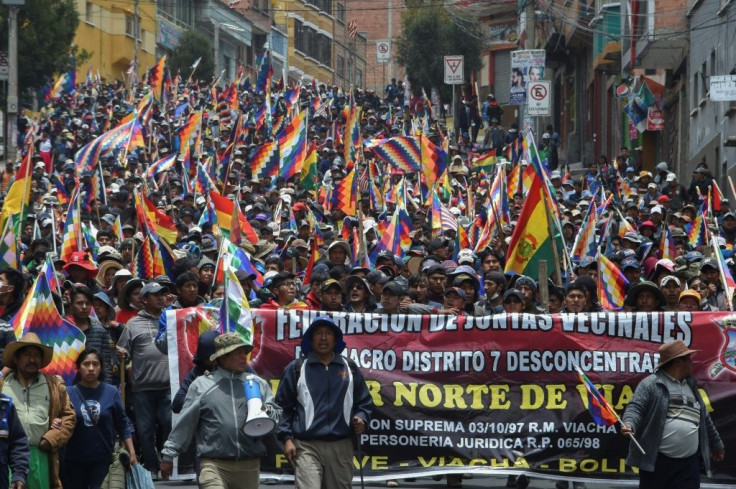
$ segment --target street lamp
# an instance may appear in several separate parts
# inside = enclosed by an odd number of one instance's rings
[[[17,16],[19,8],[25,5],[25,0],[3,0],[3,4],[9,6],[9,29],[8,52],[8,59],[9,65],[6,122],[5,152],[6,162],[13,164],[15,161],[16,153],[13,143],[13,130],[16,126],[16,120],[18,112],[18,80],[17,33]]]
[[[245,32],[245,29],[229,23],[223,23],[211,20],[214,26],[214,63],[215,67],[214,72],[215,78],[217,78],[219,74],[220,70],[219,55],[219,36],[220,28],[223,28],[238,32]]]

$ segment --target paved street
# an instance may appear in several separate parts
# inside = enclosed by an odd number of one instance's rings
[[[479,475],[463,481],[463,489],[501,489],[506,487],[507,476],[495,476]],[[446,480],[436,481],[429,477],[419,478],[412,482],[400,481],[400,487],[415,489],[423,488],[432,489],[446,488]],[[634,482],[622,482],[614,483],[608,481],[597,483],[587,483],[588,489],[608,489],[629,488],[637,486]],[[171,482],[156,482],[156,488],[181,489],[179,488],[197,488],[196,484],[189,482]],[[528,488],[551,489],[555,487],[555,481],[532,479]],[[282,483],[270,484],[262,483],[262,487],[277,489],[293,489],[293,483]],[[385,482],[366,482],[364,487],[377,488],[385,488]],[[359,488],[361,483],[355,482],[352,487]],[[709,487],[705,485],[701,487]]]
[[[502,489],[506,488],[507,475],[500,475],[495,476],[485,475],[477,475],[470,479],[464,479],[463,484],[463,489]],[[446,480],[436,481],[429,477],[418,478],[412,482],[400,481],[400,487],[411,489],[441,489],[446,487]],[[609,480],[597,482],[586,482],[586,488],[591,489],[620,489],[637,487],[637,481],[614,481]],[[186,482],[171,481],[167,482],[158,482],[154,485],[159,489],[188,489],[198,487],[192,482]],[[555,481],[531,478],[529,489],[555,489]],[[261,487],[271,489],[293,489],[294,485],[290,483],[281,483],[275,481],[271,483],[262,482]],[[715,488],[714,489],[734,488],[734,485],[721,485],[702,483],[701,489]],[[381,481],[373,482],[366,481],[364,486],[370,488],[385,488],[385,482]],[[360,481],[353,483],[353,488],[360,488]]]

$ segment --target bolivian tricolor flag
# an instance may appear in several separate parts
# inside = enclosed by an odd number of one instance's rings
[[[174,222],[170,217],[156,207],[154,203],[146,196],[142,196],[142,203],[150,230],[151,232],[155,232],[158,236],[164,239],[168,244],[176,244],[178,236],[178,231]]]
[[[218,224],[224,235],[229,239],[230,235],[232,218],[234,207],[234,203],[227,198],[216,192],[210,192],[210,198],[215,210]],[[240,231],[245,238],[253,244],[257,243],[259,239],[253,228],[241,213],[239,221],[240,227]]]
[[[552,242],[548,227],[546,203],[544,197],[543,181],[538,174],[533,178],[509,245],[505,273],[512,272],[529,276],[538,280],[538,264],[540,260],[547,260],[550,276],[554,269]],[[561,249],[561,244],[558,240],[558,249]]]
[[[12,215],[21,213],[23,209],[28,209],[30,199],[32,174],[32,156],[33,152],[29,151],[27,155],[23,160],[16,174],[15,179],[9,189],[3,204],[0,220],[4,226],[5,221]],[[25,219],[24,215],[21,219]]]
[[[316,143],[313,141],[310,146],[301,169],[301,186],[306,190],[315,190],[317,185],[317,161],[318,163]]]

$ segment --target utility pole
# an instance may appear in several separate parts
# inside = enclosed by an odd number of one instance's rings
[[[387,8],[387,13],[388,17],[387,22],[387,36],[389,44],[388,76],[388,81],[392,80],[393,74],[393,63],[392,59],[393,45],[393,0],[387,0],[388,3]],[[385,85],[389,85],[386,82]]]
[[[536,48],[535,15],[535,4],[534,0],[525,0],[525,43],[524,50],[532,50]],[[519,127],[523,129],[526,122],[527,114],[528,100],[527,103],[523,106],[521,126]],[[528,79],[526,83],[529,83]],[[536,132],[536,127],[534,129]]]
[[[139,64],[139,47],[140,27],[139,4],[139,0],[134,0],[134,58],[134,62],[136,77],[137,82],[137,76]]]
[[[3,4],[9,5],[9,24],[8,57],[9,67],[5,140],[5,156],[7,164],[14,164],[16,159],[16,149],[13,141],[15,129],[17,126],[18,104],[18,62],[17,49],[18,45],[17,38],[18,34],[17,21],[19,7],[25,5],[25,0],[3,0]]]
[[[219,64],[219,41],[220,23],[216,21],[212,20],[214,27],[214,75],[216,79],[220,71]]]

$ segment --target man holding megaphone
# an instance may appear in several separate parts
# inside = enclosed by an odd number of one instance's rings
[[[284,442],[285,456],[295,468],[295,489],[318,489],[325,487],[332,489],[350,489],[353,476],[353,452],[352,437],[363,433],[372,413],[373,403],[364,378],[355,363],[339,354],[345,349],[342,331],[329,316],[316,317],[304,333],[301,343],[301,351],[304,356],[290,363],[284,371],[277,393],[277,403],[283,410],[283,415],[277,431],[278,438]]]
[[[207,489],[255,489],[259,488],[260,459],[266,452],[263,436],[274,430],[279,421],[281,410],[275,403],[269,384],[258,376],[246,372],[248,355],[253,348],[237,333],[226,333],[215,337],[215,351],[210,358],[218,366],[215,370],[194,380],[189,388],[181,412],[162,451],[163,460],[160,466],[163,475],[170,475],[173,468],[171,460],[187,449],[194,435],[196,442],[197,453],[201,460],[200,487]]]

